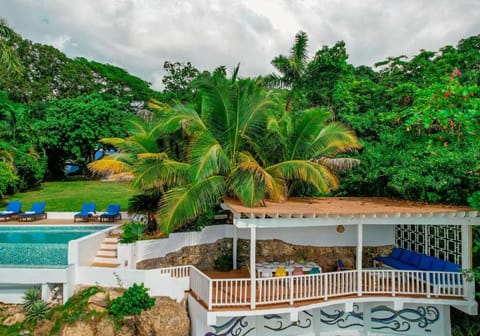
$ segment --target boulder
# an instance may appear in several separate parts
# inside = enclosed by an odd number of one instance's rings
[[[161,297],[156,299],[155,305],[149,310],[144,312],[139,316],[137,318],[137,335],[142,336],[158,335],[181,336],[188,336],[190,321],[187,313],[184,307],[171,298],[165,297]]]

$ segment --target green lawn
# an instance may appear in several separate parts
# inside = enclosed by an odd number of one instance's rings
[[[43,183],[39,188],[26,192],[19,193],[12,195],[7,198],[0,200],[0,209],[4,209],[9,200],[17,200],[22,201],[22,211],[28,211],[33,203],[42,201],[46,202],[46,211],[72,211],[76,212],[80,211],[83,203],[91,202],[96,203],[96,207],[97,211],[105,211],[108,204],[112,203],[121,204],[121,211],[126,211],[128,206],[128,200],[134,193],[128,188],[128,183],[116,182],[92,181],[75,181],[71,182],[51,182]]]

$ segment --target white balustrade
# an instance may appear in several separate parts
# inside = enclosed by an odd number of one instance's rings
[[[319,274],[296,275],[281,277],[256,278],[256,305],[262,305],[284,303],[292,304],[297,302],[322,299],[327,300],[331,298],[357,294],[357,270],[323,273]],[[465,281],[462,273],[374,269],[374,270],[361,270],[362,294],[382,294],[386,296],[394,296],[398,295],[433,298],[440,297],[463,297],[465,292]],[[250,306],[250,279],[246,278],[232,279],[211,279],[193,266],[190,266],[190,277],[191,289],[196,295],[198,300],[203,301],[209,308],[231,306]],[[188,272],[183,268],[175,269],[171,268],[170,272]],[[179,273],[186,277],[187,273]]]
[[[191,265],[190,274],[190,288],[196,295],[196,299],[203,302],[208,305],[209,311],[212,307],[212,280],[202,272],[195,267]]]
[[[185,278],[190,276],[190,270],[191,266],[172,266],[174,267],[170,267],[160,268],[159,270],[160,274],[168,274],[172,277],[177,278]]]
[[[212,279],[212,306],[229,306],[248,305],[250,302],[250,279],[243,278],[241,279]]]

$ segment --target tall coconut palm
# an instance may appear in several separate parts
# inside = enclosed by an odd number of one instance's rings
[[[223,196],[238,198],[244,205],[251,207],[260,205],[265,198],[277,201],[285,201],[295,181],[300,181],[317,191],[325,193],[337,187],[339,183],[334,171],[316,158],[334,158],[336,154],[357,147],[358,143],[354,134],[339,124],[328,124],[329,115],[323,110],[311,110],[299,115],[299,123],[293,123],[293,117],[284,111],[265,91],[260,80],[241,80],[237,78],[238,66],[231,79],[213,78],[196,82],[196,87],[199,91],[200,101],[196,109],[183,105],[166,111],[158,122],[140,127],[138,121],[127,139],[104,139],[103,141],[116,145],[122,150],[122,156],[114,159],[122,162],[111,165],[118,171],[129,170],[135,175],[132,185],[137,189],[150,190],[157,188],[164,191],[161,202],[159,219],[164,232],[168,233],[205,212],[220,201]],[[174,161],[158,144],[160,139],[171,134],[182,135],[184,139],[177,139],[188,142],[185,162]],[[90,167],[99,171],[110,164],[99,161]]]
[[[288,88],[289,90],[285,107],[285,111],[289,111],[294,92],[297,90],[308,62],[308,37],[306,33],[300,30],[296,35],[294,44],[291,49],[289,56],[281,55],[277,56],[270,62],[281,75],[274,74],[270,75],[270,79],[273,84],[281,87]]]
[[[188,183],[167,191],[162,201],[160,217],[164,230],[168,232],[209,209],[225,195],[238,198],[243,204],[250,207],[257,206],[266,198],[281,202],[286,199],[293,181],[301,181],[317,191],[325,193],[338,187],[338,182],[335,172],[326,165],[313,159],[323,157],[333,157],[339,153],[359,146],[354,134],[345,127],[335,123],[326,124],[330,116],[321,110],[308,111],[301,116],[301,122],[294,127],[277,127],[276,132],[274,124],[280,125],[278,107],[266,94],[259,82],[252,80],[237,80],[235,71],[232,80],[219,81],[215,83],[204,81],[197,84],[201,94],[202,103],[197,111],[183,107],[179,110],[172,110],[163,123],[163,130],[173,131],[183,128],[189,140],[189,152],[188,159],[190,174]],[[269,141],[272,135],[279,140],[274,153]]]

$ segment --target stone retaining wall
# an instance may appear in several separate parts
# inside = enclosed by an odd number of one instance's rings
[[[275,240],[260,240],[256,241],[256,261],[258,262],[295,260],[296,261],[306,260],[315,262],[321,266],[324,271],[335,271],[337,259],[341,258],[347,268],[355,268],[355,263],[356,247],[323,247],[292,245],[283,241],[274,239]],[[226,238],[216,241],[215,243],[184,247],[176,252],[168,254],[164,257],[146,260],[141,261],[137,263],[137,269],[148,269],[184,265],[193,265],[202,270],[209,270],[213,269],[214,260],[231,250],[232,246],[232,238]],[[368,247],[364,245],[363,252],[363,267],[371,267],[374,256],[387,255],[391,252],[393,245],[386,245],[384,246]],[[249,252],[250,240],[238,239],[238,264],[239,268],[244,268],[249,258]]]

